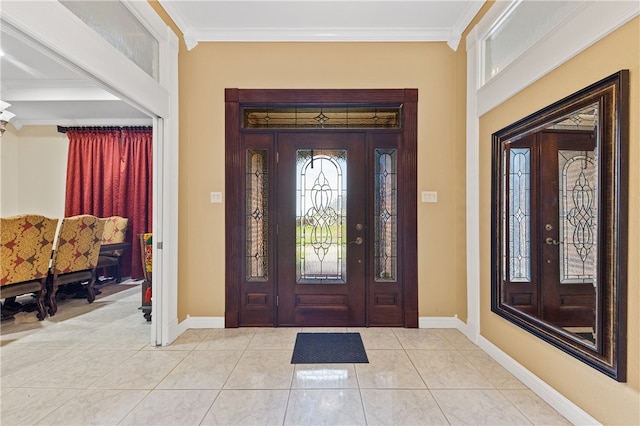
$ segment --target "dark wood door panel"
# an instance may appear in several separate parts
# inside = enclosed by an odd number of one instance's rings
[[[302,326],[361,326],[365,325],[365,245],[355,243],[358,237],[363,241],[368,237],[365,231],[365,173],[366,169],[365,152],[365,135],[361,133],[300,133],[279,133],[278,138],[278,250],[278,324]],[[327,265],[336,268],[336,277],[305,275],[305,265],[310,264],[324,268],[325,255],[330,259],[336,258],[339,263]],[[316,182],[303,181],[302,173],[306,170]],[[312,192],[300,189],[303,183],[314,183]],[[307,209],[314,214],[308,218],[303,217],[300,209]],[[340,206],[346,202],[346,218],[342,217]],[[309,157],[303,165],[298,154],[303,153]],[[336,178],[341,172],[346,180]],[[346,192],[341,192],[342,185],[346,185]],[[363,228],[357,231],[358,223]],[[336,169],[331,169],[329,165],[335,165]]]

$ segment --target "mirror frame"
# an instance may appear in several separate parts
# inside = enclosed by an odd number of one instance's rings
[[[620,382],[626,382],[627,328],[627,260],[628,222],[628,178],[629,112],[629,70],[621,70],[502,129],[492,135],[492,152],[491,251],[491,311],[594,368]],[[599,106],[599,141],[596,148],[598,163],[598,211],[596,317],[594,330],[597,336],[595,345],[587,345],[572,333],[506,303],[503,299],[503,246],[504,230],[502,226],[503,186],[503,161],[506,142],[540,131],[570,114],[596,102]]]

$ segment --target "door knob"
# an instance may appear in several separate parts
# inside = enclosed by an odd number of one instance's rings
[[[361,245],[363,242],[363,238],[361,237],[355,237],[357,238],[353,241],[350,241],[349,244],[354,244]]]
[[[560,243],[559,241],[555,240],[550,237],[548,237],[545,239],[545,243],[549,245],[559,245]]]

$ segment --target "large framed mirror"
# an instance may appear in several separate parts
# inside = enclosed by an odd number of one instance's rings
[[[557,102],[493,134],[492,155],[492,311],[604,373],[619,381],[626,381],[626,324],[628,148],[628,70],[623,70]]]

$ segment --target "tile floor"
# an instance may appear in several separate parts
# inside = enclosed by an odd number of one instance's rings
[[[169,347],[149,347],[149,326],[139,310],[140,295],[137,287],[97,300],[90,308],[82,299],[73,305],[60,307],[57,316],[41,321],[2,325],[0,413],[1,425],[219,425],[460,425],[551,425],[570,424],[565,419],[456,330],[440,329],[356,328],[347,330],[361,332],[370,364],[292,365],[290,361],[298,328],[258,329],[193,329],[186,332]],[[344,329],[306,329],[305,331],[348,331]]]

